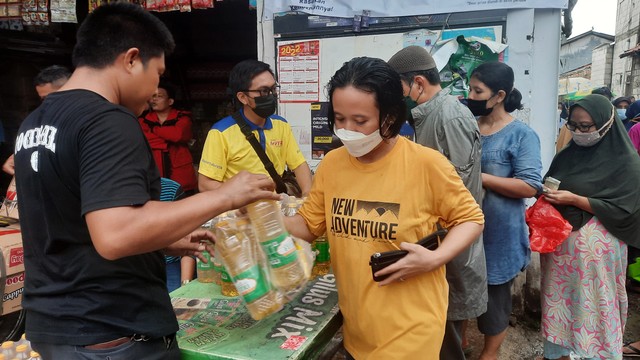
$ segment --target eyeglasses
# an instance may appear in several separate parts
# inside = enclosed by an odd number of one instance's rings
[[[270,88],[265,87],[258,89],[251,89],[243,90],[243,92],[257,92],[262,96],[267,96],[271,94],[272,94],[277,97],[279,95],[280,87],[280,86],[281,85],[277,84]]]
[[[577,129],[581,131],[579,132],[586,132],[590,130],[591,128],[596,126],[595,123],[589,124],[577,124],[573,122],[569,121],[565,124],[570,131],[574,131]]]

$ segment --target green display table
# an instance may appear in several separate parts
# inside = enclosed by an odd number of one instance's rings
[[[236,297],[225,297],[221,295],[219,286],[209,283],[201,283],[196,280],[174,291],[170,294],[180,327],[177,337],[183,360],[204,359],[315,359],[342,325],[342,317],[338,310],[335,278],[333,274],[328,274],[311,281],[295,300],[285,305],[281,311],[257,322],[251,318],[241,300]]]

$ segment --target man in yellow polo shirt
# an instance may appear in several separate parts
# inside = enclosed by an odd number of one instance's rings
[[[233,100],[241,115],[247,123],[274,166],[277,173],[282,174],[286,167],[292,169],[301,188],[303,196],[307,194],[311,186],[311,171],[295,140],[290,126],[284,118],[274,114],[277,106],[277,85],[273,73],[268,64],[255,60],[245,60],[233,67],[229,79],[229,87],[234,95]],[[228,116],[215,123],[209,131],[204,146],[199,168],[198,186],[200,191],[213,190],[242,170],[269,175],[264,165],[232,116]]]

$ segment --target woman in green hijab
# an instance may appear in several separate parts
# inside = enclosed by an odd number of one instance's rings
[[[545,196],[573,226],[573,232],[553,253],[541,254],[542,282],[542,331],[545,338],[544,357],[550,359],[569,359],[570,350],[585,359],[622,359],[622,340],[628,305],[625,287],[627,256],[627,243],[639,247],[638,238],[640,231],[640,193],[637,189],[640,178],[640,159],[611,103],[602,95],[589,95],[571,106],[567,125],[573,137],[566,147],[556,155],[546,175],[561,181],[558,191],[545,189]]]

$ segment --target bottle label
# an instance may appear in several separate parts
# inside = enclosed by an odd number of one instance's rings
[[[221,272],[221,278],[222,282],[231,283],[232,281],[231,277],[230,276],[226,270],[226,268],[222,267]]]
[[[324,241],[316,241],[315,247],[316,257],[316,263],[321,262],[326,262],[330,261],[330,259],[329,244],[327,240],[322,240]]]
[[[297,260],[297,256],[296,247],[292,237],[286,233],[273,239],[262,242],[261,245],[268,259],[269,263],[272,268],[278,268],[289,264]]]
[[[262,297],[270,291],[269,286],[259,266],[256,265],[239,274],[233,278],[235,286],[238,292],[244,299],[247,303],[251,303]]]
[[[199,259],[198,258],[197,265],[197,269],[200,270],[209,270],[213,269],[213,263],[211,258],[208,252],[205,251],[201,254],[209,261],[205,263]]]

